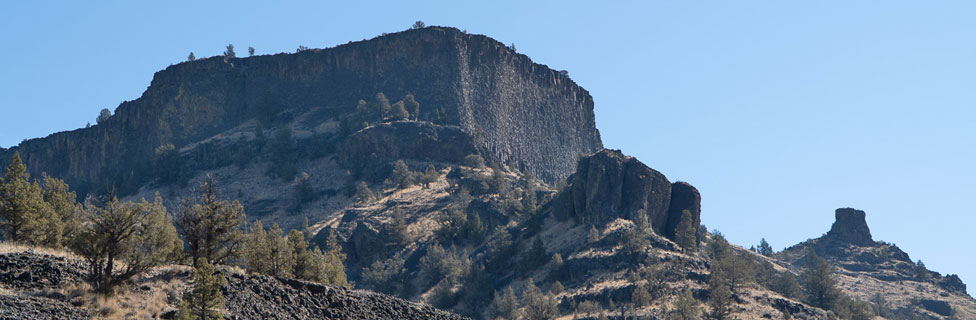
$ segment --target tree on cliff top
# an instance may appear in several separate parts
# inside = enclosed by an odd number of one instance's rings
[[[112,114],[110,110],[106,108],[103,108],[96,119],[96,124],[101,124],[112,116]]]
[[[411,27],[411,29],[420,29],[426,27],[425,23],[423,21],[419,20],[417,20]]]
[[[232,44],[228,44],[226,47],[226,49],[223,54],[226,58],[232,58],[236,57],[236,54],[234,50],[234,45]]]

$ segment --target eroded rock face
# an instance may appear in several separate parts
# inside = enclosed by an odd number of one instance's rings
[[[569,179],[569,186],[560,196],[556,208],[565,212],[570,212],[582,221],[600,224],[606,223],[616,218],[635,219],[641,214],[647,217],[655,232],[663,235],[668,221],[668,207],[671,200],[671,184],[663,174],[646,166],[635,158],[623,155],[620,151],[605,149],[580,160],[577,171]]]
[[[827,233],[827,237],[839,241],[850,244],[867,246],[875,244],[865,219],[865,212],[863,211],[851,208],[840,208],[835,211],[835,221],[832,226],[830,231]]]
[[[410,159],[432,161],[460,163],[465,156],[478,152],[470,135],[466,134],[458,126],[447,126],[435,125],[428,122],[401,121],[397,122],[377,124],[353,134],[346,139],[340,147],[337,159],[344,166],[358,170],[370,164],[383,164],[400,159]]]
[[[665,229],[667,237],[674,239],[676,227],[680,223],[682,212],[687,209],[691,214],[693,226],[699,226],[701,223],[700,213],[701,215],[701,196],[698,190],[693,186],[686,182],[676,182],[671,185],[671,197],[668,212],[668,219]]]
[[[32,174],[39,176],[41,171],[63,179],[75,188],[93,183],[113,184],[126,194],[150,182],[150,176],[126,176],[131,172],[146,172],[158,146],[172,142],[178,150],[258,118],[277,107],[282,114],[298,115],[314,109],[322,109],[322,119],[335,118],[354,111],[356,100],[371,97],[381,91],[394,102],[409,92],[421,103],[419,120],[432,120],[442,113],[446,124],[457,126],[475,139],[475,145],[489,161],[513,162],[543,180],[553,182],[575,171],[576,156],[601,150],[602,144],[595,122],[592,97],[566,75],[534,62],[497,41],[486,36],[469,34],[453,28],[431,27],[400,32],[326,49],[315,49],[292,54],[280,54],[238,58],[211,57],[176,64],[156,73],[149,87],[138,99],[121,103],[111,118],[92,127],[54,134],[45,138],[28,140],[12,149],[0,150],[0,167],[5,166],[13,151],[20,151]],[[119,181],[106,182],[97,180],[106,175]]]

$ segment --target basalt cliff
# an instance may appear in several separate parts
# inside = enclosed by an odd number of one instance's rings
[[[974,319],[976,304],[958,277],[930,271],[895,245],[873,240],[864,211],[841,207],[828,233],[778,252],[769,247],[750,250],[728,243],[722,234],[702,225],[712,211],[702,207],[703,193],[689,182],[676,181],[620,150],[604,150],[595,124],[593,98],[564,72],[549,69],[491,38],[441,26],[403,31],[329,48],[243,58],[220,56],[179,63],[160,71],[140,98],[122,103],[111,116],[88,128],[28,140],[8,150],[0,149],[0,167],[17,151],[35,178],[43,173],[66,180],[81,198],[153,199],[158,192],[173,212],[183,199],[194,199],[200,181],[216,182],[219,198],[241,200],[249,223],[279,224],[285,231],[302,228],[315,246],[342,251],[345,275],[356,290],[251,273],[225,265],[224,315],[237,319],[379,318],[496,319],[701,319]],[[84,261],[65,251],[46,252],[0,243],[0,317],[91,318],[110,314],[146,318],[173,318],[182,291],[192,285],[189,267],[176,265],[157,268],[123,284],[126,295],[114,307],[83,293]]]

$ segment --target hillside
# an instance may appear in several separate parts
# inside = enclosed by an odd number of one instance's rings
[[[893,244],[874,241],[861,211],[844,207],[835,212],[836,222],[827,234],[778,252],[764,248],[749,250],[728,243],[721,233],[703,226],[702,194],[689,182],[675,181],[621,151],[604,149],[594,120],[593,99],[564,73],[547,68],[493,39],[439,26],[399,32],[331,48],[246,58],[214,57],[179,63],[157,73],[143,96],[120,105],[113,116],[91,127],[27,141],[0,154],[0,164],[18,151],[35,179],[45,173],[65,180],[86,204],[77,210],[89,214],[112,195],[134,201],[159,197],[171,213],[185,209],[203,181],[216,183],[215,198],[241,201],[248,223],[305,231],[315,246],[343,253],[345,275],[356,290],[246,272],[232,266],[219,266],[229,279],[220,289],[226,298],[225,316],[236,319],[269,318],[456,318],[495,319],[600,318],[695,319],[707,316],[720,319],[967,319],[976,317],[976,303],[957,276],[931,272]],[[0,309],[16,318],[39,314],[53,318],[123,317],[154,318],[170,317],[192,277],[187,266],[157,267],[124,284],[125,293],[115,300],[92,298],[80,280],[86,265],[70,254],[27,252],[23,248],[0,253]]]

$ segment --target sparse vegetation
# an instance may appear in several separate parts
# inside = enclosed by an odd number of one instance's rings
[[[200,183],[200,197],[196,203],[185,201],[182,205],[176,218],[176,224],[179,231],[187,243],[188,252],[194,266],[198,266],[201,258],[211,264],[223,264],[238,255],[244,240],[243,228],[245,221],[245,213],[242,205],[236,200],[232,202],[218,199],[218,188],[214,179],[209,178]]]
[[[114,198],[102,206],[90,205],[88,217],[77,234],[69,242],[69,247],[88,263],[88,281],[96,291],[105,294],[111,294],[116,286],[134,276],[166,263],[172,261],[174,252],[182,248],[183,243],[177,236],[176,231],[158,193],[155,200],[152,204],[143,200],[139,203],[121,202]]]

